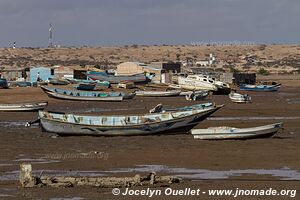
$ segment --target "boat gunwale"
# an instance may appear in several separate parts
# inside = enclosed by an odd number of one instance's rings
[[[0,104],[0,107],[5,106],[22,106],[26,105],[39,106],[45,106],[43,105],[47,106],[48,105],[48,101],[42,101],[38,102],[39,101],[35,102],[28,102],[18,103],[14,103],[8,104],[10,103],[6,104]]]

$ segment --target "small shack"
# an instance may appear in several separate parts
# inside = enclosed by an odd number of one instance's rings
[[[255,84],[256,82],[256,74],[254,73],[233,73],[233,83],[237,85],[246,84]]]
[[[150,77],[152,77],[152,82],[157,83],[171,83],[172,78],[172,74],[179,73],[181,70],[181,63],[174,63],[154,62],[148,64],[137,62],[126,62],[119,64],[117,67],[117,75],[131,75],[139,73],[145,73]]]
[[[30,68],[30,81],[34,82],[37,81],[38,75],[39,74],[40,79],[43,81],[49,80],[49,78],[53,78],[54,76],[54,69],[49,67],[45,67],[39,66],[40,67],[36,67]]]
[[[6,79],[8,81],[12,81],[23,80],[23,81],[27,80],[27,79],[29,75],[29,68],[25,67],[4,67],[0,70],[1,76],[1,77]]]

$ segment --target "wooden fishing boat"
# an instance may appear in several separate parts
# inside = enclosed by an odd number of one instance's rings
[[[46,94],[51,97],[62,99],[70,100],[74,100],[95,101],[121,101],[124,99],[130,99],[134,97],[135,95],[134,93],[126,94],[122,92],[102,92],[86,91],[68,90],[64,89],[54,88],[44,86],[40,86]]]
[[[110,87],[110,83],[107,81],[98,81],[82,79],[66,78],[66,80],[72,84],[82,84],[80,83],[86,84],[90,84],[95,83],[98,85],[96,86],[104,87],[108,87],[106,88]]]
[[[154,90],[150,91],[146,91],[138,90],[140,91],[135,91],[135,94],[138,96],[156,97],[163,97],[174,96],[178,96],[181,92],[181,90],[177,90],[161,91],[156,91]]]
[[[279,87],[280,89],[280,84],[274,85],[255,85],[243,84],[241,85],[240,86],[240,90],[253,91],[261,91],[266,92],[270,91],[270,92],[274,91],[278,91]]]
[[[30,111],[41,110],[45,108],[48,104],[48,102],[44,101],[42,102],[35,102],[25,103],[7,104],[0,104],[0,111],[13,111],[11,112],[18,111]]]
[[[131,75],[121,75],[117,76],[109,74],[108,74],[105,72],[88,71],[86,74],[87,76],[93,80],[106,81],[107,81],[110,83],[116,84],[121,82],[122,81],[131,81],[135,83],[146,82],[148,82],[149,81],[147,77],[142,73]]]
[[[245,95],[234,92],[232,92],[229,94],[229,98],[230,98],[232,102],[241,103],[247,103],[251,102],[251,97],[247,94],[245,94]]]
[[[52,78],[50,80],[49,78],[49,83],[53,85],[66,85],[70,84],[70,82],[66,80],[62,79]]]
[[[77,90],[81,90],[92,91],[94,90],[97,84],[98,83],[81,83],[77,86],[75,86]]]
[[[203,120],[222,107],[223,105],[218,106],[208,107],[187,110],[182,110],[171,112],[157,113],[138,115],[112,115],[92,116],[69,114],[65,114],[50,112],[46,112],[40,111],[39,114],[40,123],[44,131],[56,133],[62,135],[84,135],[107,136],[118,136],[141,135],[164,133],[186,132]]]
[[[225,127],[212,127],[205,129],[192,129],[191,132],[195,139],[212,140],[236,139],[244,139],[263,138],[270,137],[277,133],[282,127],[282,122],[278,123],[268,125],[249,128],[245,128]]]

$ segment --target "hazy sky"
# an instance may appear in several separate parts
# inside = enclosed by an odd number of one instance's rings
[[[0,47],[12,46],[13,41],[17,41],[17,46],[39,46],[44,47],[48,45],[48,35],[49,23],[53,22],[53,40],[54,44],[73,46],[90,45],[88,46],[138,44],[185,44],[193,42],[205,43],[210,42],[232,42],[236,41],[245,42],[270,43],[300,43],[300,0],[295,0],[0,0]]]

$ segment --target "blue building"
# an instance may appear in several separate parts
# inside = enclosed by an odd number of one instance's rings
[[[54,69],[47,67],[32,67],[34,68],[30,68],[30,81],[34,82],[37,81],[38,75],[39,73],[39,76],[41,80],[41,81],[45,81],[49,79],[49,78],[53,78],[54,76]]]

